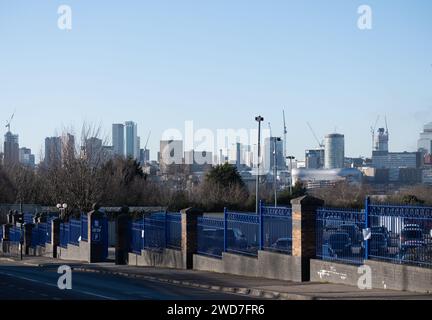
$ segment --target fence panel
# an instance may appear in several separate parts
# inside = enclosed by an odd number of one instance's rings
[[[227,227],[225,231],[226,243],[227,251],[235,253],[253,256],[257,256],[259,247],[260,227],[260,217],[254,213],[226,212],[225,216]]]
[[[329,260],[338,261],[356,264],[362,264],[364,259],[364,250],[365,246],[363,238],[363,229],[365,229],[365,215],[364,211],[351,209],[329,208],[322,208],[317,211],[316,245],[317,257],[323,260]]]
[[[87,214],[82,214],[81,217],[81,240],[87,242],[88,240],[88,218]]]
[[[74,245],[79,246],[80,239],[81,235],[81,231],[82,227],[81,220],[71,219],[70,218],[69,225],[69,236],[68,243]]]
[[[14,226],[10,228],[10,232],[9,237],[10,242],[15,242],[19,243],[21,239],[22,232],[21,228]]]
[[[131,223],[131,243],[130,248],[131,246],[131,252],[135,253],[136,254],[140,254],[144,247],[143,244],[144,241],[143,237],[144,227],[142,218]]]
[[[31,213],[24,213],[23,215],[23,219],[24,223],[33,223],[33,219],[34,215]]]
[[[67,223],[60,223],[60,246],[64,248],[67,248],[69,240],[69,224]]]
[[[371,239],[369,241],[369,258],[394,263],[412,265],[422,267],[432,268],[432,207],[412,206],[400,206],[380,204],[369,205],[368,211],[369,213],[369,222],[372,233]]]
[[[262,212],[263,244],[263,249],[267,251],[273,251],[288,254],[292,254],[292,209],[285,207],[261,207]]]
[[[181,214],[179,213],[167,213],[166,216],[166,244],[167,248],[169,248],[179,250],[181,249]]]
[[[222,218],[198,217],[198,221],[197,248],[198,248],[197,252],[202,255],[219,258],[222,258],[222,254],[224,250],[224,219]]]
[[[159,251],[164,248],[166,248],[165,221],[165,214],[153,214],[150,216],[144,216],[144,249],[151,250],[155,250]]]

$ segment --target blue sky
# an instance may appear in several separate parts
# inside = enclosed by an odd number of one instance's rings
[[[282,133],[282,107],[286,110],[289,126],[288,149],[298,157],[303,157],[304,149],[317,146],[306,124],[309,120],[319,136],[336,130],[345,134],[347,156],[369,155],[371,146],[370,128],[378,115],[387,115],[391,134],[390,147],[393,151],[414,150],[419,133],[424,123],[432,120],[432,2],[425,0],[361,0],[297,1],[279,0],[224,0],[98,1],[0,0],[0,123],[5,122],[16,107],[17,111],[11,130],[20,134],[20,145],[30,147],[38,155],[45,138],[66,127],[80,128],[82,122],[101,124],[109,135],[111,123],[133,120],[139,123],[138,131],[144,141],[149,130],[153,131],[150,147],[154,159],[161,134],[167,128],[183,128],[185,120],[194,120],[196,128],[255,128],[254,116],[261,113],[273,126],[273,131]],[[57,7],[62,4],[70,5],[73,11],[73,30],[63,32],[57,28]],[[357,8],[364,3],[373,9],[373,30],[362,31],[357,28]]]

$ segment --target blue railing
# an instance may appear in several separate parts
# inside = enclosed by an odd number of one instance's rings
[[[144,243],[143,235],[144,231],[143,219],[139,219],[131,223],[131,242],[130,247],[132,252],[136,254],[140,254],[144,247],[143,245]]]
[[[225,228],[224,232],[225,246],[225,250],[229,252],[252,256],[257,256],[260,244],[260,233],[261,228],[260,221],[260,216],[253,213],[248,213],[232,212],[225,210]]]
[[[68,243],[74,245],[79,246],[80,239],[81,237],[82,225],[81,218],[80,220],[74,219],[70,219],[69,224],[69,236]]]
[[[292,254],[292,209],[287,207],[273,207],[261,206],[262,232],[262,249],[266,251],[273,251],[288,254]]]
[[[166,247],[168,248],[180,250],[181,248],[181,214],[179,213],[167,213],[166,216],[166,228],[165,232],[166,236]]]
[[[432,268],[432,207],[412,206],[399,206],[380,204],[369,204],[367,212],[368,214],[369,226],[372,233],[371,237],[368,241],[368,253],[365,258],[369,259],[386,261],[392,263],[414,265],[415,266]]]
[[[47,223],[40,223],[35,225],[32,229],[31,246],[32,248],[36,248],[38,246],[45,247],[47,241],[48,235],[48,228],[49,230]]]
[[[365,228],[365,215],[364,211],[359,210],[332,208],[322,208],[317,210],[316,241],[316,245],[317,257],[324,260],[338,261],[355,264],[363,264],[365,245],[363,238],[363,231]]]
[[[23,219],[24,223],[33,223],[33,219],[34,215],[31,213],[24,213],[23,215]]]
[[[9,235],[9,241],[11,242],[15,242],[19,243],[21,241],[22,235],[22,229],[18,227],[14,226],[10,228]]]
[[[212,257],[221,258],[224,251],[224,219],[221,217],[199,217],[198,219],[197,250],[198,254]]]
[[[149,250],[161,250],[166,248],[165,225],[165,214],[161,214],[153,214],[150,216],[144,216],[143,221],[144,219],[144,249]]]
[[[69,241],[69,223],[60,223],[60,246],[63,248],[67,248]]]
[[[87,214],[83,213],[81,216],[81,240],[85,242],[89,241],[88,240],[88,218]]]

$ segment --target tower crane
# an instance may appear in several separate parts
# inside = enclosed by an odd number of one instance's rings
[[[287,129],[286,120],[285,112],[283,109],[283,113],[284,129],[284,159],[286,159],[287,155],[287,133],[288,133]]]
[[[9,120],[9,121],[6,122],[6,126],[5,126],[8,130],[8,132],[12,131],[10,129],[12,120],[13,120],[15,114],[15,110],[12,115]]]
[[[324,142],[319,140],[314,130],[309,122],[307,122],[307,124],[313,135],[318,144],[318,145],[320,148],[324,148]]]

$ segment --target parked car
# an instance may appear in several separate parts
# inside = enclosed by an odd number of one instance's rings
[[[346,256],[351,254],[351,249],[352,243],[348,233],[335,233],[330,235],[328,242],[329,250],[333,256]]]
[[[388,251],[388,240],[385,234],[381,233],[372,233],[369,242],[369,253],[372,255],[379,256],[383,256],[387,255]]]
[[[374,234],[383,234],[387,240],[388,246],[391,246],[391,235],[387,228],[385,226],[381,226],[379,227],[371,227],[371,233]]]
[[[345,224],[347,225],[343,225],[339,226],[338,231],[343,233],[347,233],[349,236],[353,244],[356,243],[363,241],[361,235],[362,233],[360,229],[357,225],[353,224]]]
[[[292,246],[292,239],[290,238],[279,238],[271,247],[272,249],[277,250],[282,250],[284,251],[291,250]]]
[[[398,258],[403,261],[422,262],[428,261],[430,264],[430,251],[424,241],[410,240],[412,241],[407,241],[402,245],[399,253]]]
[[[415,241],[423,241],[424,238],[423,231],[418,224],[408,224],[406,225],[405,225],[401,232],[400,240],[401,244],[401,248],[406,242]]]

